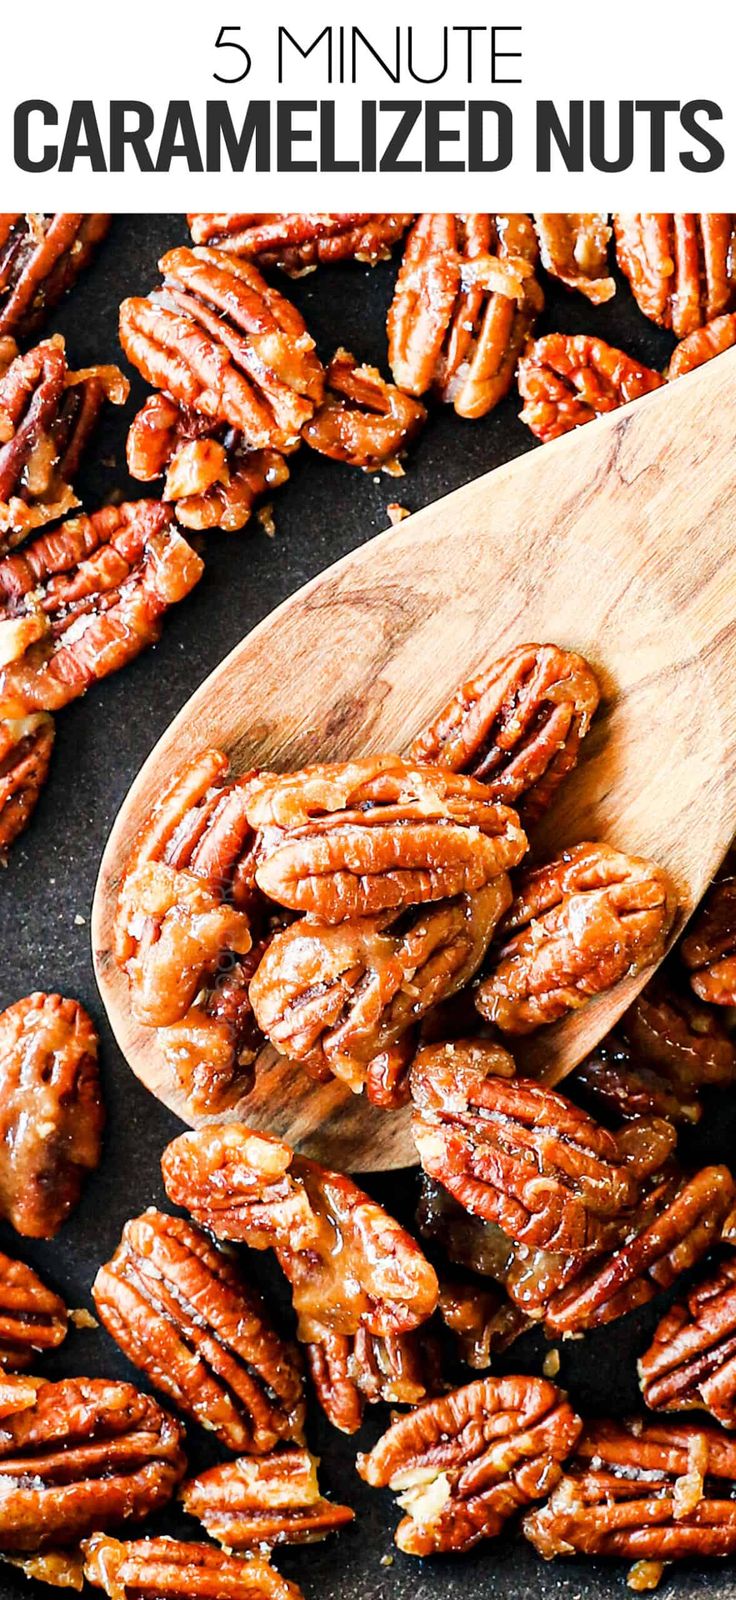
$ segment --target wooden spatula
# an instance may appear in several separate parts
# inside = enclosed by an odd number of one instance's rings
[[[484,662],[519,643],[553,641],[589,657],[604,687],[604,703],[583,749],[583,759],[534,838],[537,855],[585,838],[601,838],[661,862],[674,879],[681,909],[676,932],[702,895],[736,832],[736,351],[642,400],[486,475],[367,543],[301,590],[252,631],[196,692],[150,755],[124,803],[104,852],[93,909],[92,936],[98,982],[116,1037],[133,1070],[153,1093],[190,1123],[196,1120],[158,1057],[154,1035],[137,1026],[130,1014],[126,979],[112,962],[112,923],[119,877],[135,833],[163,788],[186,760],[207,744],[225,748],[236,772],[257,766],[283,769],[375,751],[400,750],[457,685]],[[265,1051],[260,1059],[256,1089],[233,1114],[278,1134],[325,1162],[360,1172],[413,1162],[407,1113],[379,1113],[338,1084],[315,1085],[301,1069]],[[609,1030],[648,976],[647,972],[587,1005],[570,1019],[512,1045],[519,1066],[558,1082]]]

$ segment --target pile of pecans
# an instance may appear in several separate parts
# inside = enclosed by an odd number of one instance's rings
[[[364,471],[403,474],[402,460],[428,419],[427,403],[448,403],[464,419],[486,416],[518,381],[524,422],[545,441],[674,379],[736,343],[734,214],[622,215],[591,214],[199,214],[188,217],[194,246],[173,248],[160,260],[161,284],[146,297],[127,298],[119,309],[121,346],[153,390],[127,434],[130,475],[142,484],[163,480],[162,500],[138,501],[58,523],[77,503],[72,483],[104,396],[122,404],[129,387],[116,366],[69,372],[62,342],[53,337],[19,355],[13,338],[27,339],[89,261],[111,218],[61,214],[0,217],[0,851],[24,829],[48,774],[56,710],[157,638],[168,607],[191,592],[204,567],[181,530],[243,529],[257,507],[265,527],[273,526],[268,496],[289,478],[289,459],[302,445]],[[275,268],[294,279],[327,263],[384,261],[407,236],[387,322],[388,359],[394,382],[341,347],[324,366],[301,313],[268,277]],[[607,257],[614,232],[617,262],[643,312],[680,339],[664,376],[591,335],[532,334],[544,304],[541,272],[600,305],[617,292]],[[388,510],[392,522],[406,513],[397,504]],[[17,563],[8,554],[29,539]]]
[[[275,1548],[336,1534],[355,1514],[323,1493],[306,1433],[308,1383],[332,1426],[352,1436],[375,1403],[395,1408],[385,1433],[356,1462],[365,1484],[394,1491],[401,1511],[395,1542],[410,1557],[466,1551],[514,1520],[543,1558],[577,1553],[628,1558],[633,1589],[653,1588],[668,1561],[736,1552],[736,1183],[724,1164],[689,1170],[677,1137],[701,1116],[701,1095],[736,1083],[736,877],[728,860],[685,933],[614,1031],[558,1092],[516,1073],[512,1044],[664,957],[678,909],[663,869],[598,840],[572,845],[541,865],[524,861],[536,826],[576,763],[601,695],[591,664],[556,644],[522,644],[463,683],[406,750],[286,773],[232,771],[223,751],[201,751],[158,800],[123,867],[114,954],[128,981],[131,1007],[202,1126],[173,1140],[161,1158],[165,1191],[177,1215],[151,1208],[129,1221],[91,1291],[99,1318],[146,1384],[28,1375],[65,1337],[73,1312],[23,1261],[0,1255],[0,1551],[36,1580],[80,1588],[85,1579],[115,1599],[301,1600],[270,1560]],[[166,609],[196,583],[202,563],[178,528],[241,527],[301,443],[354,466],[395,470],[433,395],[467,416],[483,416],[519,377],[528,422],[546,438],[663,381],[589,338],[529,341],[542,304],[538,266],[599,304],[612,296],[606,216],[352,216],[193,216],[194,246],[167,253],[161,289],[121,307],[122,343],[154,389],[130,430],[129,466],[143,480],[166,474],[165,496],[68,518],[77,462],[103,398],[125,398],[117,368],[70,373],[58,338],[19,354],[5,340],[0,406],[0,844],[24,827],[49,764],[55,712],[156,637]],[[0,1013],[0,1215],[24,1237],[53,1238],[99,1160],[102,1122],[95,1028],[77,1001],[35,993]],[[317,1080],[337,1080],[388,1113],[409,1105],[422,1178],[415,1237],[351,1179],[224,1115],[249,1094],[266,1044]],[[644,311],[682,337],[669,377],[736,341],[731,217],[615,219],[618,258]],[[301,317],[260,269],[299,274],[327,261],[384,259],[411,225],[388,326],[394,385],[341,349],[325,369]],[[554,1339],[579,1338],[676,1288],[639,1363],[642,1415],[623,1419],[581,1418],[558,1385],[554,1346],[538,1376],[508,1370],[510,1346],[531,1327]],[[0,218],[0,332],[25,334],[85,263],[108,218]],[[292,1297],[294,1337],[278,1327],[250,1279],[250,1251],[271,1251]],[[201,1540],[126,1536],[177,1497],[202,1529]],[[217,1463],[188,1476],[185,1421],[211,1434]],[[457,1359],[470,1368],[471,1382],[452,1380]]]

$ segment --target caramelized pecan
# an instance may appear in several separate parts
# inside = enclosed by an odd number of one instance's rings
[[[618,263],[628,279],[638,305],[646,316],[682,337],[723,313],[730,311],[736,302],[736,216],[724,214],[617,214],[614,219]]]
[[[545,1327],[553,1334],[577,1333],[604,1324],[648,1302],[660,1290],[672,1286],[679,1274],[695,1265],[718,1241],[724,1222],[735,1201],[736,1190],[728,1168],[721,1166],[705,1167],[693,1177],[683,1181],[673,1195],[664,1189],[665,1210],[660,1197],[651,1220],[643,1224],[635,1217],[624,1235],[624,1241],[610,1256],[592,1264],[573,1281],[553,1295],[545,1308]]]
[[[491,216],[422,213],[410,232],[388,319],[389,361],[397,385],[416,397],[432,389],[442,401],[452,403],[458,415],[475,419],[491,410],[511,387],[517,360],[543,306],[543,295],[533,273],[537,250],[532,223],[526,215]]]
[[[119,405],[125,401],[130,387],[117,367],[93,367],[77,373],[68,370],[63,339],[57,336],[16,358],[0,376],[0,555],[19,543],[38,527],[68,513],[78,502],[72,483],[105,397]]]
[[[698,998],[711,1004],[733,1006],[736,1002],[736,878],[729,863],[722,875],[711,885],[693,918],[680,947],[682,960],[691,973],[692,986]]]
[[[28,711],[60,709],[97,681],[125,665],[160,636],[163,618],[169,607],[189,594],[203,572],[203,562],[173,526],[172,512],[158,502],[147,500],[105,507],[92,515],[70,519],[54,531],[39,536],[22,550],[0,559],[0,713],[20,717]]]
[[[615,281],[608,274],[608,248],[612,235],[607,214],[535,214],[534,222],[540,249],[541,263],[548,273],[571,289],[578,290],[593,304],[599,304],[612,299],[616,289]]]
[[[340,347],[326,369],[327,392],[323,401],[301,434],[309,446],[323,455],[370,472],[381,469],[393,476],[402,475],[401,458],[426,421],[426,410],[418,401],[384,380],[377,368],[357,364],[355,356]]]
[[[393,1405],[415,1405],[440,1387],[439,1354],[436,1342],[423,1328],[381,1337],[360,1326],[353,1335],[328,1332],[318,1341],[305,1345],[308,1367],[320,1405],[333,1426],[348,1434],[356,1432],[362,1423],[366,1403],[388,1402]]]
[[[525,1535],[545,1559],[576,1553],[658,1561],[692,1557],[725,1556],[736,1550],[736,1500],[732,1498],[736,1467],[736,1442],[712,1426],[684,1423],[632,1421],[597,1421],[586,1425],[572,1463],[544,1506],[527,1514],[522,1524]]]
[[[131,424],[126,447],[129,470],[135,479],[146,482],[166,474],[163,498],[173,504],[179,523],[197,532],[216,527],[235,532],[245,527],[257,502],[288,479],[289,473],[285,459],[277,450],[250,450],[230,427],[214,427],[208,419],[159,392],[150,396]]]
[[[685,337],[678,345],[673,353],[666,371],[666,377],[671,381],[706,363],[736,343],[736,311],[714,319]]]
[[[154,1402],[127,1383],[82,1378],[52,1382],[18,1379],[18,1409],[4,1409],[0,1438],[0,1543],[4,1551],[21,1552],[72,1544],[94,1530],[145,1518],[170,1500],[185,1468],[180,1425]],[[29,1399],[29,1387],[36,1391]]]
[[[201,1232],[182,1220],[151,1209],[126,1224],[116,1255],[99,1271],[92,1291],[99,1316],[120,1347],[158,1389],[234,1451],[268,1452],[282,1439],[301,1439],[304,1417],[303,1382],[297,1351],[271,1327],[261,1303],[237,1271]]]
[[[354,1519],[352,1508],[329,1501],[321,1495],[317,1476],[318,1460],[307,1449],[290,1447],[256,1459],[246,1457],[211,1468],[185,1484],[182,1495],[184,1509],[202,1522],[207,1532],[229,1551],[240,1552],[289,1543],[307,1543],[324,1539]]]
[[[574,1447],[582,1425],[558,1388],[544,1379],[513,1376],[479,1380],[446,1396],[428,1402],[392,1424],[370,1453],[358,1457],[358,1472],[372,1487],[391,1487],[406,1513],[396,1532],[396,1543],[405,1553],[423,1556],[438,1552],[467,1550],[483,1538],[493,1538],[512,1514],[547,1493],[561,1476],[561,1464]]]
[[[84,1575],[89,1583],[104,1590],[111,1600],[142,1600],[143,1595],[168,1600],[303,1600],[300,1589],[276,1572],[265,1558],[239,1559],[211,1546],[164,1537],[121,1543],[102,1534],[94,1534],[83,1546],[85,1557]]]
[[[409,1234],[349,1179],[294,1154],[284,1142],[236,1124],[207,1127],[175,1139],[164,1152],[162,1166],[166,1190],[173,1203],[187,1208],[198,1222],[221,1239],[241,1241],[257,1249],[273,1248],[291,1286],[302,1341],[319,1341],[326,1332],[355,1334],[360,1326],[382,1338],[410,1330],[430,1317],[438,1295],[436,1275]]]
[[[643,1397],[647,1406],[655,1410],[703,1409],[727,1428],[736,1428],[736,1260],[728,1257],[687,1292],[684,1299],[671,1307],[657,1325],[651,1344],[638,1363]]]
[[[471,1213],[500,1226],[515,1243],[566,1254],[578,1262],[604,1246],[611,1233],[611,1221],[635,1206],[639,1196],[639,1177],[614,1137],[561,1095],[537,1082],[513,1078],[513,1062],[500,1046],[478,1040],[422,1048],[417,1054],[410,1078],[414,1109],[413,1132],[423,1170],[446,1188]]]
[[[97,245],[107,233],[112,218],[107,214],[0,214],[0,336],[11,333],[29,334],[42,322],[48,309],[58,302],[89,263]]]
[[[30,1366],[37,1355],[56,1347],[64,1340],[67,1330],[67,1312],[63,1301],[45,1285],[33,1270],[23,1263],[0,1253],[0,1370],[17,1371]]]
[[[447,767],[454,772],[465,773],[484,783],[492,799],[517,807],[525,827],[535,822],[549,806],[561,782],[577,761],[580,744],[587,733],[600,699],[600,690],[592,669],[582,656],[550,644],[519,646],[458,687],[451,699],[415,738],[409,752],[411,760]]]
[[[579,1068],[571,1081],[593,1102],[626,1118],[650,1114],[667,1117],[676,1122],[696,1122],[702,1113],[698,1090],[711,1085],[730,1086],[736,1077],[736,1046],[715,1011],[678,992],[658,975],[643,990],[621,1020],[618,1030]]]
[[[390,256],[393,247],[404,234],[412,221],[412,214],[317,214],[190,214],[187,218],[195,244],[212,246],[258,262],[265,267],[277,266],[293,277],[298,277],[320,265],[354,259],[371,265]]]
[[[659,373],[639,363],[620,350],[595,336],[552,333],[529,343],[518,365],[518,388],[524,403],[520,418],[543,443],[551,440],[661,386],[664,380]]]
[[[0,1012],[0,1214],[25,1236],[48,1238],[54,1236],[78,1202],[84,1174],[98,1165],[103,1117],[97,1061],[98,1040],[90,1017],[76,1001],[52,994],[34,993]]]
[[[408,913],[389,927],[384,917],[367,917],[330,927],[307,915],[273,936],[250,985],[249,996],[259,1026],[282,1055],[304,1062],[308,1068],[339,1077],[358,1093],[364,1083],[374,1104],[401,1103],[408,1063],[401,1046],[411,1049],[414,1024],[438,1002],[459,990],[477,972],[499,919],[511,900],[505,874],[481,890]]]
[[[120,337],[126,354],[151,385],[217,424],[233,428],[252,449],[292,449],[299,443],[300,431],[324,396],[324,372],[299,311],[263,279],[254,264],[216,250],[178,248],[162,257],[163,288],[145,299],[124,300],[120,313]]]
[[[592,997],[661,958],[676,909],[673,893],[663,869],[643,858],[628,856],[602,843],[582,843],[544,865],[522,873],[517,880],[514,901],[503,922],[489,973],[480,983],[475,1001],[482,1016],[510,1034],[527,1033],[545,1023],[554,1022]]]
[[[52,717],[45,713],[35,713],[28,716],[11,719],[0,719],[0,853],[6,850],[28,825],[48,775],[55,736],[55,725]]]
[[[392,756],[377,757],[317,767],[286,775],[262,774],[252,782],[247,799],[248,820],[260,833],[256,881],[266,896],[289,908],[313,913],[325,922],[333,923],[476,891],[519,863],[527,843],[514,812],[490,800],[482,784],[438,767],[421,767]]]
[[[164,1059],[182,1084],[194,1110],[215,1112],[239,1097],[249,1085],[254,1061],[263,1041],[250,1004],[249,983],[264,950],[264,941],[252,942],[251,918],[260,915],[249,863],[252,835],[245,811],[245,794],[251,774],[228,782],[229,762],[219,750],[204,750],[179,773],[157,801],[136,840],[122,876],[115,922],[115,957],[130,979],[132,1009],[141,1023],[158,1028],[157,1040]]]

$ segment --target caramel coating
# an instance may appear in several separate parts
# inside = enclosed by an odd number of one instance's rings
[[[411,1236],[348,1178],[295,1155],[283,1141],[250,1131],[241,1124],[208,1127],[178,1137],[164,1152],[162,1167],[167,1194],[174,1204],[183,1206],[218,1238],[243,1242],[256,1249],[273,1248],[292,1288],[300,1340],[319,1342],[325,1332],[353,1335],[362,1327],[382,1338],[410,1330],[426,1320],[435,1308],[438,1290],[436,1275]]]

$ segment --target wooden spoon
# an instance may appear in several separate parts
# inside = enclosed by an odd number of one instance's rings
[[[111,959],[112,927],[119,876],[135,834],[158,795],[188,758],[208,744],[225,748],[236,772],[259,766],[285,770],[313,762],[404,748],[420,726],[477,667],[521,642],[551,641],[584,653],[601,677],[605,698],[579,765],[533,839],[537,855],[586,838],[601,838],[659,861],[673,878],[681,906],[676,933],[702,895],[736,832],[736,350],[664,389],[484,476],[360,547],[303,588],[251,632],[196,692],[151,753],[121,809],[103,856],[93,909],[92,936],[98,984],[118,1042],[135,1073],[164,1103],[192,1124],[197,1120],[157,1054],[155,1034],[137,1025],[130,1013],[127,980]],[[328,1164],[364,1172],[414,1162],[407,1113],[379,1113],[339,1084],[320,1085],[269,1049],[259,1060],[257,1087],[231,1115],[277,1133]],[[565,1021],[511,1045],[519,1066],[557,1082],[602,1038],[651,974],[651,969],[595,1000]]]

